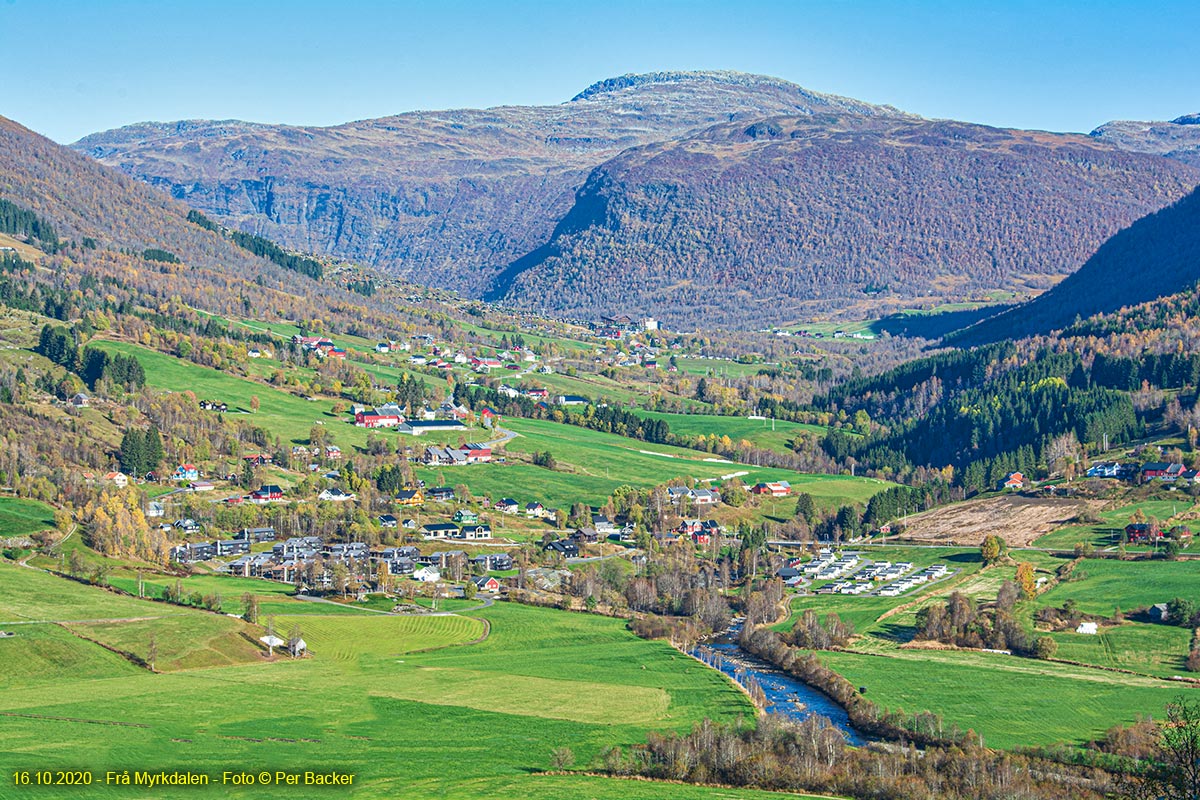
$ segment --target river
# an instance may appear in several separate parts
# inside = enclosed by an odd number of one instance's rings
[[[824,694],[742,649],[737,642],[738,629],[736,627],[699,645],[692,654],[724,673],[744,687],[754,681],[761,688],[766,699],[766,712],[799,721],[815,714],[827,717],[835,727],[841,731],[849,744],[859,746],[866,743],[866,739],[851,726],[848,715],[844,709]]]

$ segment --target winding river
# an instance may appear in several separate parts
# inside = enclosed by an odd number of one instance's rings
[[[766,698],[766,712],[799,721],[815,714],[827,717],[843,734],[849,744],[857,746],[865,744],[867,740],[852,727],[845,710],[824,694],[742,649],[736,641],[739,631],[736,627],[699,645],[692,654],[714,668],[718,669],[744,687],[756,682]]]

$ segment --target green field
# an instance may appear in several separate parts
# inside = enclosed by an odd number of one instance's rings
[[[792,452],[788,444],[799,436],[808,435],[824,436],[826,429],[819,426],[785,421],[757,420],[740,417],[643,411],[638,413],[645,417],[668,421],[671,433],[680,436],[727,436],[736,444],[745,439],[756,446],[782,453]]]
[[[38,501],[7,496],[0,497],[0,537],[17,536],[27,536],[54,527],[53,509]]]
[[[1149,500],[1134,503],[1100,513],[1101,522],[1095,524],[1066,526],[1038,538],[1034,543],[1037,547],[1060,548],[1071,551],[1078,542],[1090,543],[1095,549],[1114,548],[1119,545],[1124,528],[1129,524],[1134,513],[1140,509],[1146,516],[1157,519],[1160,525],[1169,527],[1168,520],[1177,514],[1181,514],[1192,509],[1193,500],[1182,494],[1178,499],[1166,500]],[[1129,550],[1150,549],[1146,547],[1129,546]]]
[[[1102,629],[1098,636],[1066,632],[1052,634],[1059,646],[1055,658],[1129,670],[1160,677],[1168,677],[1187,674],[1184,664],[1192,636],[1191,630],[1171,625],[1127,623],[1117,627]]]
[[[516,418],[504,420],[504,426],[520,435],[505,446],[510,453],[551,452],[560,465],[554,472],[527,463],[487,464],[466,467],[417,470],[420,477],[437,484],[466,483],[474,495],[511,496],[522,502],[536,500],[550,506],[568,508],[575,502],[602,504],[616,487],[625,484],[644,489],[680,478],[720,480],[722,476],[737,475],[749,485],[760,481],[789,480],[799,490],[810,492],[824,504],[861,503],[890,484],[873,479],[803,474],[775,468],[760,468],[721,460],[700,452],[663,445],[652,444],[602,432],[548,421]],[[790,517],[796,501],[783,497],[778,504],[765,503],[766,513],[773,513],[776,509]]]
[[[571,746],[579,767],[591,766],[603,747],[643,742],[648,730],[686,729],[705,716],[728,722],[752,713],[745,696],[720,675],[660,643],[636,639],[619,620],[503,604],[473,614],[491,624],[485,641],[456,647],[482,635],[483,622],[463,617],[397,617],[377,615],[277,617],[278,632],[299,624],[313,656],[151,674],[53,625],[27,625],[16,638],[0,640],[0,648],[20,649],[21,666],[2,670],[0,700],[0,758],[7,770],[83,768],[101,772],[110,769],[192,769],[219,776],[222,770],[339,770],[355,773],[353,797],[540,798],[676,798],[767,798],[763,793],[638,783],[581,776],[542,776],[554,747]],[[36,597],[62,587],[78,613],[101,618],[120,602],[123,616],[148,616],[171,610],[184,619],[80,626],[134,644],[154,629],[161,647],[202,640],[205,627],[225,618],[113,595],[29,570],[1,566],[5,600]],[[160,797],[163,793],[101,784],[89,788],[89,797]],[[0,779],[0,794],[7,798],[67,796],[45,788],[15,789],[7,774]],[[296,787],[259,787],[239,794],[251,797],[296,797]],[[214,785],[189,789],[189,797],[224,797],[231,790]],[[67,663],[47,681],[42,665]]]
[[[1044,606],[1060,606],[1068,599],[1074,599],[1082,612],[1110,616],[1117,605],[1125,612],[1181,597],[1200,602],[1200,561],[1119,561],[1115,559],[1088,559],[1079,563],[1069,581],[1060,583],[1038,597],[1038,604]]]
[[[1082,743],[1101,736],[1113,724],[1133,722],[1139,715],[1160,714],[1164,705],[1178,695],[1181,687],[1159,680],[1011,656],[982,653],[897,650],[885,655],[822,653],[821,659],[856,685],[866,687],[868,698],[887,708],[913,713],[928,710],[942,715],[947,724],[954,723],[982,734],[987,745],[998,747],[1027,746],[1059,742]]]
[[[252,641],[258,638],[257,629],[233,618],[200,612],[163,617],[114,622],[74,623],[64,626],[74,633],[125,653],[130,653],[144,660],[149,659],[152,635],[157,648],[155,667],[160,672],[257,662],[261,658],[259,649]]]

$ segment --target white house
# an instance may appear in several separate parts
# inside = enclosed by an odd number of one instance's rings
[[[413,572],[413,579],[423,582],[436,582],[441,579],[441,575],[438,569],[431,566],[425,566]]]

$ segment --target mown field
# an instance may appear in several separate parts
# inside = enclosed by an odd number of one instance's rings
[[[752,711],[742,694],[718,674],[658,643],[639,640],[626,631],[622,621],[504,604],[473,614],[491,624],[486,641],[456,647],[481,635],[483,622],[463,617],[308,616],[275,619],[278,631],[296,623],[315,654],[310,658],[150,673],[53,625],[29,625],[0,647],[18,651],[29,666],[0,671],[0,760],[10,769],[191,769],[219,775],[222,770],[341,770],[355,773],[354,798],[628,798],[632,790],[628,782],[573,775],[542,776],[554,747],[570,746],[580,766],[590,765],[604,747],[642,742],[648,730],[685,729],[706,716],[729,722]],[[0,570],[4,598],[42,596],[50,586],[66,588],[77,611],[95,616],[173,611],[188,620],[156,628],[160,650],[197,639],[196,619],[223,621],[218,617],[112,595],[97,589],[5,565]],[[636,797],[765,800],[765,793],[637,783]],[[0,794],[7,798],[78,796],[43,788],[15,789],[6,773],[0,780]],[[162,797],[162,793],[99,784],[87,790],[93,797]],[[136,629],[117,623],[85,627],[140,639],[155,623],[143,620]],[[295,787],[257,787],[236,792],[245,797],[296,797]],[[188,789],[189,797],[226,797],[231,791],[218,785]],[[38,667],[50,663],[66,664],[48,681]]]
[[[1180,693],[1180,687],[1160,680],[1016,657],[983,653],[897,650],[887,654],[823,653],[821,659],[858,686],[866,687],[867,697],[884,706],[912,713],[927,710],[941,714],[946,722],[981,733],[989,746],[1008,747],[1066,742],[1080,744],[1100,736],[1113,724],[1133,722],[1139,715],[1160,714],[1164,705]]]
[[[1074,599],[1083,612],[1110,616],[1118,605],[1125,612],[1181,597],[1200,602],[1200,561],[1187,560],[1171,561],[1154,560],[1124,561],[1113,559],[1089,559],[1081,562],[1067,581],[1060,583],[1038,598],[1039,605],[1060,606],[1068,599]]]
[[[0,537],[17,536],[27,536],[54,526],[53,509],[39,501],[5,496],[0,498]]]

